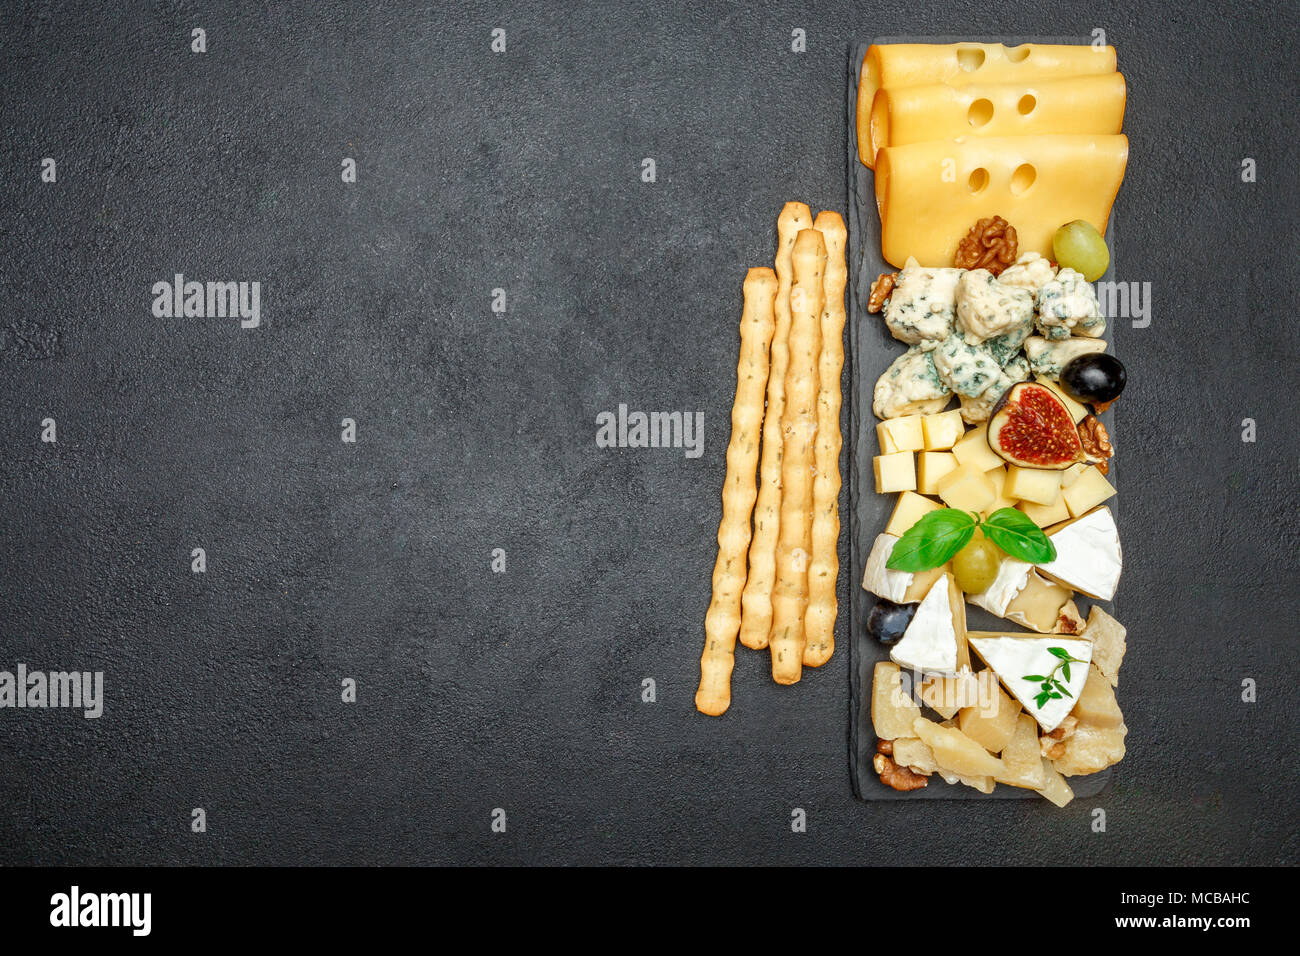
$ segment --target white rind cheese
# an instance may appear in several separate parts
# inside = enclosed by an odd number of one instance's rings
[[[1122,553],[1117,527],[1109,508],[1101,507],[1061,526],[1048,535],[1057,550],[1057,560],[1038,566],[1043,573],[1067,587],[1097,599],[1110,600],[1114,596],[1122,570]]]
[[[1005,617],[1007,606],[1026,586],[1032,565],[1024,561],[1008,556],[1002,560],[994,581],[986,591],[968,596],[969,602],[999,617]]]
[[[1053,635],[1044,636],[983,635],[967,637],[969,644],[998,676],[1007,689],[1037,721],[1045,733],[1057,728],[1074,707],[1087,678],[1091,657],[1092,645],[1090,641]],[[1042,689],[1038,681],[1025,680],[1026,676],[1048,677],[1054,673],[1055,679],[1065,686],[1068,694],[1048,700],[1040,707],[1035,699]],[[1060,648],[1081,663],[1071,663],[1069,679],[1065,677],[1060,659],[1051,652],[1050,648]]]
[[[862,587],[872,593],[896,603],[903,603],[907,589],[913,579],[913,573],[888,569],[886,565],[894,546],[900,539],[893,535],[882,533],[875,540],[865,566]]]
[[[958,639],[953,607],[950,598],[949,578],[946,574],[937,580],[918,607],[902,638],[891,649],[890,658],[901,667],[929,674],[956,676],[958,666]]]

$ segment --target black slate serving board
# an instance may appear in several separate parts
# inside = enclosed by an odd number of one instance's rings
[[[889,519],[896,496],[875,494],[872,459],[878,452],[872,398],[876,380],[905,347],[891,336],[880,317],[865,311],[871,283],[882,272],[895,271],[880,253],[880,223],[875,206],[873,173],[858,159],[856,114],[858,84],[863,57],[871,43],[910,43],[995,42],[1084,43],[1078,38],[995,38],[968,37],[886,38],[854,44],[850,50],[847,105],[848,138],[849,315],[851,356],[850,436],[852,451],[849,479],[850,513],[850,673],[852,708],[850,756],[854,793],[863,800],[1042,799],[1031,791],[1000,785],[987,795],[960,784],[948,785],[935,775],[926,789],[898,792],[882,784],[871,766],[877,742],[870,719],[871,673],[876,662],[888,659],[888,651],[866,635],[866,620],[877,598],[860,586],[870,546]],[[1067,779],[1076,798],[1096,795],[1107,786],[1112,769],[1100,773]],[[971,630],[1024,629],[968,604],[968,623]],[[1105,234],[1112,260],[1101,282],[1114,281],[1116,256],[1115,223],[1120,203],[1117,199]],[[1120,323],[1108,315],[1108,351],[1118,354],[1116,333]],[[1111,410],[1100,416],[1119,448]],[[1107,502],[1123,532],[1116,496]],[[1087,617],[1090,599],[1075,597],[1081,613]],[[1095,602],[1118,618],[1114,602]],[[1114,461],[1108,479],[1119,488]]]

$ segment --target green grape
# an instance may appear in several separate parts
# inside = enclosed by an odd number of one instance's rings
[[[1083,220],[1076,220],[1060,227],[1054,235],[1053,248],[1056,260],[1060,266],[1070,268],[1082,274],[1088,282],[1096,281],[1106,272],[1110,258],[1106,243],[1095,227]]]
[[[1002,552],[990,541],[985,538],[982,532],[977,532],[971,539],[952,559],[954,575],[957,584],[964,593],[971,594],[981,593],[989,588],[995,580],[1002,557]]]

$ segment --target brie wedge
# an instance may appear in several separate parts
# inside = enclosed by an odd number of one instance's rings
[[[886,565],[894,546],[901,539],[893,535],[882,533],[875,540],[865,566],[862,587],[872,593],[896,603],[903,603],[908,586],[912,581],[913,575],[908,572],[889,570]]]
[[[1057,727],[1073,709],[1087,679],[1091,659],[1092,645],[1091,641],[1054,635],[1042,636],[1012,635],[995,632],[981,632],[968,636],[969,644],[998,676],[1006,688],[1037,721],[1043,731],[1049,733]],[[1042,679],[1049,677],[1065,687],[1065,693],[1060,693],[1054,686],[1051,692],[1060,695],[1044,700],[1040,707],[1036,698],[1042,693]],[[1063,651],[1076,660],[1068,665],[1068,678],[1061,658],[1051,650]],[[1027,676],[1041,679],[1027,680]]]
[[[956,676],[959,665],[969,666],[968,655],[965,648],[965,621],[964,602],[952,576],[945,573],[932,586],[915,613],[903,636],[891,649],[890,658],[901,667],[928,674]]]
[[[1122,554],[1118,533],[1113,516],[1108,508],[1100,507],[1073,520],[1049,529],[1048,536],[1057,549],[1057,560],[1038,566],[1042,572],[1065,586],[1097,599],[1110,600],[1114,595],[1122,568]]]
[[[1032,564],[1007,556],[1000,564],[995,579],[986,591],[968,596],[970,602],[999,617],[1005,617],[1008,604],[1025,588]]]

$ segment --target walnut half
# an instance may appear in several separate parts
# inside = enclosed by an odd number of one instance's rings
[[[895,790],[905,792],[923,788],[928,785],[928,778],[917,774],[905,767],[898,766],[890,757],[883,753],[877,753],[873,759],[873,766],[883,784]]]
[[[889,298],[896,283],[897,273],[883,273],[871,284],[867,307],[869,313],[879,313],[883,308],[885,300]]]
[[[1056,729],[1040,737],[1040,753],[1049,759],[1054,760],[1064,755],[1066,748],[1065,743],[1074,733],[1078,725],[1078,719],[1069,714]]]
[[[1090,459],[1096,462],[1095,466],[1104,476],[1109,472],[1109,460],[1114,454],[1107,430],[1095,415],[1088,415],[1078,424],[1078,431],[1083,449]]]
[[[954,264],[958,269],[985,269],[996,276],[1016,261],[1018,250],[1018,238],[1015,228],[1000,216],[979,219],[966,236],[959,243]]]

